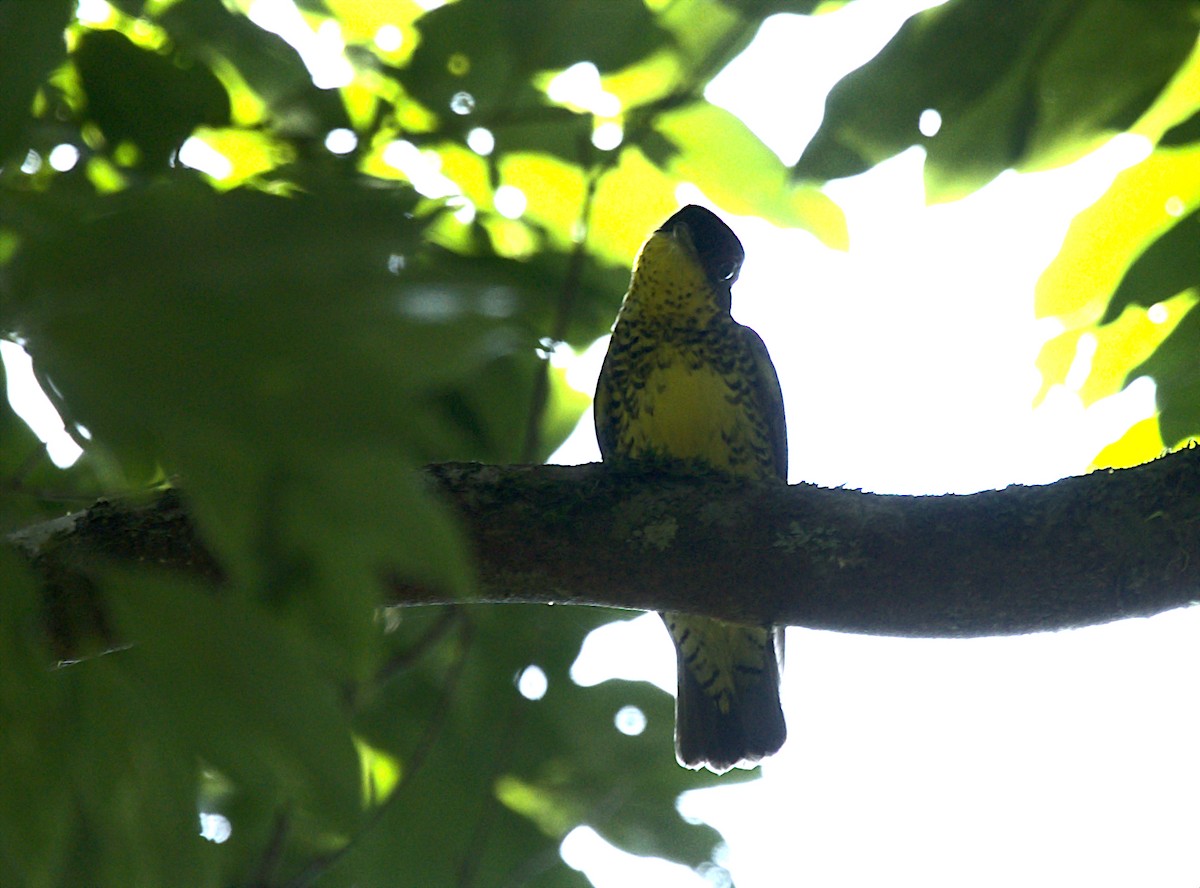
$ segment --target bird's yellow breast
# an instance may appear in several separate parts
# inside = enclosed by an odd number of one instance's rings
[[[710,364],[698,362],[683,349],[660,345],[653,366],[646,371],[641,384],[631,398],[637,420],[626,425],[622,449],[630,457],[656,454],[683,460],[701,460],[715,468],[735,472],[757,473],[758,467],[745,464],[749,420],[744,399],[740,399],[728,380]]]

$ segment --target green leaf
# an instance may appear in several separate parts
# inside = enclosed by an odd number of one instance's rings
[[[302,0],[297,4],[302,10],[323,15],[333,14],[339,22],[348,44],[356,40],[371,42],[382,26],[393,26],[401,31],[401,44],[398,51],[408,55],[416,41],[415,21],[425,14],[426,10],[417,0],[395,0],[385,3],[373,0]]]
[[[1190,288],[1200,288],[1200,208],[1181,218],[1138,257],[1123,277],[1106,310],[1104,321],[1110,320],[1132,305],[1147,307],[1166,300]]]
[[[1151,357],[1130,371],[1129,379],[1146,374],[1154,379],[1156,386],[1156,401],[1159,412],[1159,425],[1162,441],[1169,447],[1173,447],[1200,433],[1200,374],[1196,373],[1195,359],[1200,347],[1200,313],[1193,310],[1188,313]]]
[[[71,747],[67,752],[74,807],[72,845],[61,883],[106,886],[171,884],[189,888],[216,888],[220,883],[216,849],[200,837],[195,802],[196,759],[193,751],[177,742],[177,735],[164,724],[165,712],[137,693],[111,658],[102,658],[67,668],[63,677],[70,703],[62,708],[68,721],[61,726],[72,733]]]
[[[1200,150],[1193,148],[1160,148],[1143,161],[1120,173],[1103,197],[1074,218],[1060,251],[1038,280],[1035,307],[1039,316],[1056,316],[1067,329],[1044,345],[1036,362],[1044,380],[1035,401],[1039,403],[1053,385],[1064,382],[1073,362],[1078,338],[1086,333],[1096,337],[1097,349],[1085,391],[1090,399],[1115,393],[1113,382],[1123,385],[1142,374],[1130,370],[1146,357],[1146,349],[1158,347],[1193,301],[1176,295],[1196,283],[1194,256],[1195,220],[1184,226],[1178,216],[1200,205]],[[1159,303],[1165,315],[1152,322],[1147,318],[1145,309]]]
[[[678,178],[693,182],[709,197],[729,212],[745,215],[759,215],[778,226],[803,228],[813,233],[828,246],[843,250],[848,248],[849,238],[845,216],[835,203],[816,188],[790,183],[787,169],[771,149],[761,142],[740,119],[724,109],[702,101],[692,103],[662,115],[656,120],[656,130],[669,140],[674,149],[670,156],[656,160]]]
[[[1200,110],[1186,120],[1173,127],[1164,133],[1159,143],[1162,147],[1180,146],[1200,142]]]
[[[1153,313],[1142,307],[1131,304],[1115,321],[1069,330],[1044,345],[1037,365],[1043,376],[1043,386],[1038,396],[1038,402],[1045,397],[1051,386],[1064,380],[1075,360],[1080,340],[1086,334],[1094,338],[1095,348],[1088,377],[1078,391],[1079,398],[1085,406],[1117,393],[1140,374],[1130,372],[1132,368],[1149,358],[1200,299],[1200,293],[1184,293],[1159,303]],[[1144,454],[1146,460],[1155,456],[1163,449],[1159,443],[1155,449]]]
[[[209,0],[177,0],[159,16],[159,22],[183,50],[217,69],[223,64],[232,65],[249,86],[267,104],[274,129],[293,138],[322,140],[329,130],[351,125],[337,91],[317,89],[300,55],[281,38],[258,27],[243,16]]]
[[[1200,347],[1200,327],[1194,307],[1200,299],[1200,208],[1182,218],[1146,249],[1129,268],[1109,303],[1106,318],[1121,309],[1126,315],[1137,308],[1178,303],[1187,312],[1148,358],[1128,372],[1128,381],[1147,374],[1154,379],[1162,440],[1172,446],[1200,433],[1200,377],[1195,364],[1196,349]]]
[[[914,16],[876,58],[842,80],[829,94],[824,121],[795,168],[797,177],[822,180],[857,174],[914,144],[926,146],[926,188],[932,200],[954,199],[976,189],[1010,166],[1028,170],[1063,164],[1096,147],[1101,140],[1131,125],[1152,103],[1193,48],[1198,25],[1192,0],[1168,0],[1152,4],[1107,0],[1018,0],[959,0]],[[935,136],[923,137],[918,129],[919,116],[927,109],[937,110],[942,126]]]
[[[331,194],[284,199],[245,191],[216,195],[200,184],[182,180],[140,193],[129,192],[68,207],[22,248],[9,267],[12,297],[3,323],[25,336],[38,367],[57,387],[70,414],[125,459],[155,458],[185,478],[206,535],[236,574],[263,580],[261,537],[282,530],[273,501],[293,499],[307,504],[277,545],[279,557],[335,529],[363,532],[350,560],[331,546],[318,547],[319,561],[304,568],[313,576],[354,580],[349,588],[365,588],[389,569],[452,589],[462,589],[468,573],[449,522],[405,474],[426,458],[428,397],[516,343],[504,326],[481,314],[471,286],[453,288],[453,259],[418,249],[421,226],[411,216],[412,198],[402,190],[369,189],[350,183]],[[356,509],[356,524],[338,523]]]
[[[4,779],[0,781],[0,869],[30,888],[59,885],[67,847],[73,831],[70,781],[64,767],[71,735],[57,713],[63,702],[63,685],[50,670],[51,656],[42,636],[37,588],[28,567],[6,544],[0,550],[0,659],[5,665],[0,671],[0,761],[4,761]]]
[[[30,122],[32,99],[43,80],[66,56],[65,29],[74,10],[74,3],[69,0],[40,0],[36,3],[25,0],[3,0],[0,4],[0,167],[23,148]]]
[[[463,0],[431,11],[417,22],[422,39],[408,67],[398,73],[407,91],[442,118],[450,115],[454,97],[462,92],[470,96],[473,125],[488,125],[496,115],[502,120],[516,109],[537,114],[536,106],[546,104],[528,82],[535,72],[562,70],[578,62],[591,62],[603,73],[632,64],[667,44],[669,35],[660,28],[655,16],[638,0],[610,0],[604,3],[563,3],[553,0]]]
[[[1061,250],[1042,275],[1037,286],[1035,308],[1038,317],[1057,316],[1069,327],[1094,323],[1109,314],[1108,303],[1117,286],[1138,255],[1176,224],[1178,217],[1169,212],[1173,208],[1183,213],[1200,204],[1200,149],[1158,149],[1144,160],[1120,173],[1100,199],[1074,217]]]
[[[734,5],[720,0],[682,0],[664,6],[659,15],[660,25],[670,33],[677,47],[675,54],[678,83],[666,80],[666,94],[677,92],[682,85],[692,99],[698,96],[707,80],[713,77],[746,48],[756,34],[761,17],[744,16]]]
[[[282,805],[293,805],[331,830],[348,831],[357,820],[360,808],[358,760],[346,715],[338,703],[336,686],[316,669],[322,659],[287,630],[285,623],[228,589],[218,595],[198,586],[127,574],[106,583],[121,635],[136,642],[118,657],[121,671],[163,718],[178,741],[234,782],[241,791],[265,794]]]
[[[503,153],[500,157],[493,156],[492,161],[506,166],[512,158],[536,153],[560,158],[573,166],[574,176],[582,180],[584,171],[578,166],[591,151],[590,142],[595,124],[592,115],[542,103],[538,98],[536,109],[525,115],[500,115],[492,126],[498,153]],[[527,192],[531,197],[564,202],[573,197],[572,206],[577,215],[580,202],[573,187],[568,187],[559,192]],[[469,117],[461,121],[461,129],[464,134],[478,123]],[[447,126],[452,126],[456,121],[447,121]]]
[[[679,182],[666,173],[635,145],[621,150],[618,163],[600,179],[594,199],[592,216],[593,228],[589,233],[589,244],[602,255],[627,257],[624,263],[625,277],[613,294],[610,318],[615,318],[621,298],[628,286],[628,272],[633,259],[650,233],[657,229],[678,207],[675,191]],[[630,195],[637,195],[637,200],[631,200]]]
[[[134,17],[138,17],[142,16],[145,10],[148,0],[112,0],[112,6],[129,16]]]
[[[603,73],[630,65],[668,44],[669,36],[643,4],[626,0],[602,4],[563,4],[547,0],[505,0],[501,3],[466,0],[431,11],[417,22],[422,38],[407,66],[396,73],[405,90],[433,114],[438,132],[462,139],[475,127],[489,128],[496,137],[497,159],[504,153],[534,151],[550,153],[577,164],[595,153],[590,145],[592,117],[551,105],[543,90],[549,74],[581,62],[590,62]]]
[[[196,754],[179,743],[163,712],[132,690],[113,656],[55,668],[45,640],[39,588],[11,550],[0,547],[0,662],[0,758],[4,763],[4,779],[0,781],[0,867],[9,881],[32,888],[84,884],[101,888],[140,885],[218,886],[217,869],[212,847],[200,839],[195,806]]]
[[[210,70],[176,53],[170,56],[139,47],[117,31],[85,31],[72,55],[86,96],[88,118],[100,127],[112,147],[126,141],[139,148],[141,164],[148,167],[165,167],[170,157],[199,125],[220,126],[230,122],[229,98],[220,82]]]
[[[431,625],[425,618],[413,629],[412,646],[427,653],[368,703],[358,724],[373,746],[389,750],[402,762],[402,781],[378,828],[360,841],[332,875],[332,886],[367,881],[372,873],[399,872],[411,884],[444,884],[469,871],[478,884],[578,884],[578,876],[557,857],[557,843],[576,825],[587,824],[630,852],[658,854],[696,867],[710,859],[719,838],[711,828],[684,822],[674,806],[680,792],[717,783],[718,778],[681,769],[673,759],[671,697],[646,684],[614,681],[586,689],[573,683],[569,671],[588,632],[612,618],[613,613],[593,608],[507,606],[460,609],[457,628],[435,649],[419,645]],[[546,695],[540,700],[525,700],[516,689],[517,678],[530,665],[541,669],[548,679]],[[647,729],[637,737],[624,736],[613,724],[617,711],[631,704],[647,715]],[[461,822],[466,810],[474,827],[447,832],[444,824]],[[436,856],[421,853],[434,845],[444,850]]]
[[[1161,436],[1157,416],[1136,422],[1120,438],[1103,448],[1092,462],[1091,469],[1127,468],[1144,463],[1163,453],[1165,449]]]
[[[1056,165],[1081,155],[1080,147],[1132,126],[1159,96],[1194,48],[1199,22],[1195,0],[1170,0],[1152,5],[1114,0],[1093,0],[1077,9],[1041,58],[1034,78],[1041,95],[1032,140],[1021,160],[1021,169],[1035,169]]]

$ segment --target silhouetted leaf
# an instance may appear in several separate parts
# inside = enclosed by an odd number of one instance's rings
[[[198,587],[128,576],[110,580],[116,619],[123,635],[138,642],[115,662],[170,726],[178,742],[232,780],[239,791],[264,793],[282,799],[344,834],[352,828],[360,811],[360,773],[347,719],[338,705],[336,685],[316,669],[322,660],[317,651],[286,632],[286,625],[238,595],[212,595]]]
[[[1130,305],[1150,306],[1163,301],[1189,288],[1200,288],[1200,208],[1183,217],[1145,250],[1129,268],[1109,303],[1103,323],[1109,321]]]
[[[602,72],[615,71],[666,45],[669,36],[662,31],[655,16],[639,0],[611,0],[605,3],[562,3],[555,0],[464,0],[432,11],[417,22],[422,38],[409,67],[400,73],[406,88],[431,110],[444,117],[454,108],[472,112],[487,126],[497,114],[501,121],[537,108],[536,93],[529,88],[529,76],[536,72],[562,70],[580,62],[591,62]],[[467,99],[455,100],[462,93]]]
[[[112,145],[127,141],[138,147],[142,164],[152,167],[164,167],[170,156],[199,125],[219,126],[228,122],[230,112],[228,97],[223,86],[209,69],[177,55],[171,57],[137,46],[117,31],[90,31],[83,35],[72,56],[79,73],[87,100],[87,113],[90,120],[98,125]]]
[[[1158,95],[1194,45],[1198,25],[1196,0],[1168,0],[1147,4],[1110,0],[960,0],[915,15],[876,58],[842,80],[828,96],[824,121],[795,168],[797,177],[822,180],[857,174],[912,145],[922,144],[927,150],[926,181],[931,199],[951,199],[980,187],[1008,167],[1035,169],[1064,163],[1097,146],[1098,141],[1130,125]],[[923,137],[918,128],[919,115],[928,108],[940,114],[941,126],[935,135]]]
[[[69,0],[43,0],[37,4],[8,0],[0,3],[0,167],[14,154],[22,149],[34,95],[44,79],[66,56],[64,30],[75,5]]]
[[[281,198],[247,192],[218,195],[199,183],[182,180],[142,193],[120,193],[70,213],[59,228],[26,243],[9,267],[13,304],[7,324],[24,335],[37,363],[63,394],[76,417],[119,454],[149,454],[186,477],[198,514],[232,569],[252,571],[272,498],[293,504],[305,521],[273,525],[285,550],[336,527],[347,531],[338,502],[353,503],[360,535],[351,560],[325,546],[308,568],[314,577],[339,578],[359,590],[385,567],[455,587],[466,581],[463,560],[454,556],[433,570],[429,555],[456,547],[448,520],[419,491],[408,471],[421,460],[422,429],[411,422],[419,398],[516,345],[504,329],[477,313],[467,294],[446,286],[443,259],[422,259],[408,192],[355,187],[352,182],[321,197]],[[425,541],[411,550],[395,547],[395,539],[414,536]],[[389,271],[390,256],[411,260],[403,274]],[[379,498],[373,508],[362,497]]]
[[[1197,112],[1187,119],[1168,130],[1159,141],[1159,145],[1164,147],[1190,144],[1191,143],[1200,142],[1200,112]]]
[[[350,126],[345,109],[336,91],[318,89],[298,53],[281,38],[258,27],[242,16],[208,0],[181,0],[167,8],[158,19],[182,48],[214,67],[222,62],[231,64],[267,105],[272,123],[281,133],[299,139],[322,139],[331,129]]]
[[[1170,347],[1164,341],[1194,304],[1194,298],[1176,295],[1196,283],[1189,243],[1194,238],[1195,220],[1186,223],[1175,214],[1193,215],[1200,202],[1200,151],[1194,148],[1158,149],[1141,162],[1121,172],[1103,196],[1074,218],[1059,254],[1038,281],[1036,309],[1039,315],[1059,317],[1067,329],[1044,344],[1036,363],[1044,379],[1036,400],[1041,401],[1053,385],[1063,383],[1075,359],[1077,343],[1084,334],[1095,337],[1097,348],[1087,382],[1079,393],[1089,401],[1113,394],[1142,372],[1134,369],[1154,347]],[[1156,305],[1159,316],[1150,321],[1146,310]],[[1143,454],[1149,459],[1158,453],[1154,449]]]
[[[467,872],[477,884],[577,885],[580,879],[554,853],[558,843],[574,825],[586,824],[636,853],[654,853],[695,866],[709,860],[720,837],[709,827],[686,823],[675,810],[675,798],[684,790],[714,784],[719,778],[680,769],[673,762],[671,697],[644,684],[612,681],[590,688],[579,687],[570,679],[570,668],[588,631],[612,619],[612,613],[594,609],[513,606],[502,608],[464,607],[459,629],[397,680],[413,691],[397,699],[421,701],[403,726],[386,722],[388,691],[363,713],[363,728],[373,745],[393,752],[401,761],[402,779],[378,829],[366,837],[331,874],[334,885],[361,883],[372,873],[398,872],[414,884],[447,884]],[[635,705],[648,717],[646,731],[632,738],[621,734],[613,723],[619,708]],[[523,699],[516,686],[518,677],[530,665],[544,671],[548,689],[540,700]],[[443,697],[432,691],[444,675],[456,675]],[[439,856],[421,853],[435,843],[443,850]],[[415,722],[431,732],[429,744]]]
[[[756,213],[780,227],[801,227],[813,233],[827,245],[839,249],[848,248],[848,231],[844,215],[834,202],[814,188],[789,182],[788,172],[776,154],[764,144],[731,112],[705,102],[694,102],[662,115],[657,129],[676,149],[661,163],[675,175],[699,184],[706,194],[729,212],[746,215]]]
[[[1156,385],[1156,401],[1159,412],[1159,424],[1162,441],[1170,447],[1200,433],[1200,376],[1196,367],[1196,357],[1200,352],[1200,314],[1194,310],[1187,314],[1150,358],[1130,371],[1130,379],[1145,375],[1152,377]]]
[[[180,745],[175,731],[162,712],[134,693],[115,659],[102,659],[50,669],[50,653],[43,640],[39,592],[10,549],[0,546],[0,616],[5,668],[0,671],[0,749],[5,766],[0,788],[0,862],[6,879],[21,885],[179,885],[187,888],[219,885],[214,847],[200,838],[195,809],[195,780],[198,768],[194,751]]]

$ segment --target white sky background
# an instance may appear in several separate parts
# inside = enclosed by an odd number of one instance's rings
[[[959,641],[888,639],[791,629],[784,690],[791,739],[764,767],[764,780],[690,794],[681,809],[716,826],[730,842],[725,863],[740,887],[920,885],[924,888],[1200,887],[1200,689],[1200,608],[1053,635]],[[1014,483],[1044,483],[1084,471],[1095,454],[1134,422],[1153,413],[1153,385],[1146,381],[1085,411],[1073,391],[1060,386],[1036,412],[1030,406],[1039,381],[1032,361],[1055,326],[1033,321],[1033,283],[1057,250],[1072,215],[1098,197],[1117,170],[1140,157],[1138,145],[1121,140],[1068,169],[1028,176],[1007,175],[963,202],[925,208],[919,150],[911,151],[866,174],[826,188],[848,213],[852,245],[848,254],[828,250],[805,232],[776,230],[758,220],[725,216],[746,244],[747,260],[734,294],[734,315],[763,334],[781,377],[789,419],[792,480],[901,493],[967,492]],[[825,94],[838,78],[873,55],[922,0],[858,0],[839,13],[814,19],[780,16],[770,20],[753,46],[710,86],[708,97],[738,113],[787,163],[795,160],[820,121]],[[651,615],[594,632],[575,668],[578,681],[589,685],[610,676],[647,679],[674,690],[672,647],[657,617]],[[602,888],[721,885],[719,872],[706,880],[682,867],[620,853],[583,828],[564,841],[563,855]],[[598,460],[590,412],[553,462]],[[593,391],[604,343],[572,363],[570,377],[583,391]],[[34,391],[18,379],[16,353],[6,354],[14,396]],[[682,188],[680,201],[707,202],[695,189]],[[269,0],[283,23],[288,0]],[[1071,376],[1083,382],[1086,360]]]

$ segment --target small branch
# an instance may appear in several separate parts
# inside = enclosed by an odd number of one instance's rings
[[[588,255],[587,241],[598,184],[607,167],[598,167],[590,170],[577,226],[579,235],[572,250],[560,292],[556,300],[554,317],[550,330],[551,349],[557,347],[566,337]],[[537,458],[541,447],[541,432],[549,396],[551,376],[550,354],[540,361],[537,368],[521,453],[522,460],[529,462]],[[585,142],[581,150],[581,167],[590,168],[589,156],[590,142]]]

